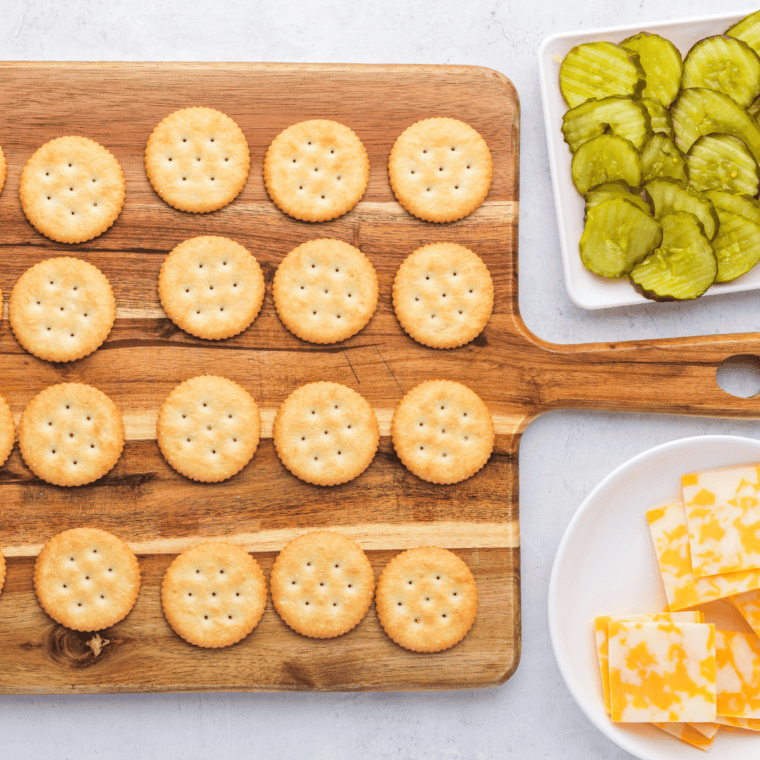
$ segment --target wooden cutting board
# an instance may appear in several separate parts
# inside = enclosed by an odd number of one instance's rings
[[[6,316],[0,324],[0,390],[18,418],[27,402],[44,387],[63,380],[91,383],[108,394],[123,412],[128,442],[115,470],[92,486],[70,489],[49,486],[31,475],[16,449],[0,471],[0,546],[8,560],[7,583],[0,597],[0,693],[253,690],[373,690],[473,688],[498,685],[514,673],[520,654],[518,451],[522,430],[539,413],[558,407],[751,417],[759,416],[757,401],[727,396],[715,384],[716,365],[733,354],[760,354],[758,335],[560,347],[539,340],[522,324],[517,305],[517,249],[519,104],[513,85],[498,72],[474,67],[209,64],[4,64],[0,65],[0,102],[6,104],[0,139],[8,164],[8,180],[0,198],[0,285],[7,296],[20,275],[32,264],[54,255],[74,255],[92,262],[108,276],[117,297],[117,321],[107,342],[93,355],[72,364],[49,364],[29,355],[15,341]],[[185,547],[214,537],[234,542],[254,553],[267,574],[277,553],[291,537],[313,528],[333,528],[353,537],[366,549],[377,574],[399,550],[432,543],[455,550],[473,570],[481,596],[478,617],[468,636],[450,651],[426,655],[405,651],[385,637],[373,608],[357,628],[339,639],[320,641],[298,636],[282,623],[270,604],[257,630],[236,646],[216,651],[196,649],[173,634],[162,616],[158,588],[167,565]],[[140,556],[144,580],[137,606],[123,622],[101,633],[110,642],[97,658],[88,644],[92,637],[55,625],[38,607],[31,587],[34,558],[46,539],[65,528],[94,524],[126,539]],[[27,159],[44,141],[66,134],[82,134],[105,144],[120,160],[128,183],[125,209],[111,230],[87,244],[66,247],[38,235],[25,220],[18,199],[18,177]],[[167,466],[154,440],[157,409],[177,382],[205,372],[226,375],[249,389],[263,411],[264,437],[251,464],[228,482],[205,485],[186,480]],[[232,116],[242,127],[251,147],[251,174],[241,195],[227,208],[205,216],[181,213],[161,202],[146,180],[142,156],[150,131],[170,111],[193,104],[214,107]],[[277,264],[291,248],[314,237],[336,237],[357,245],[374,263],[380,282],[380,303],[371,323],[349,341],[328,347],[304,343],[283,329],[271,302],[271,283]],[[199,234],[224,234],[244,244],[263,265],[268,291],[261,314],[244,334],[220,343],[204,342],[179,331],[163,314],[157,296],[157,273],[167,253],[180,241]],[[446,225],[427,224],[408,215],[392,197],[385,166],[394,139],[415,120],[438,115],[454,116],[474,126],[487,140],[494,159],[494,182],[485,204],[464,221]],[[301,383],[330,379],[353,387],[370,401],[380,418],[382,439],[376,459],[360,478],[342,486],[324,489],[298,481],[279,463],[270,436],[276,407]],[[354,128],[369,152],[371,171],[368,191],[355,210],[333,222],[316,225],[294,221],[276,210],[265,192],[260,165],[275,134],[293,123],[310,118],[333,118]],[[482,336],[466,347],[442,352],[416,344],[401,329],[391,309],[391,283],[398,265],[417,246],[445,240],[475,249],[489,267],[495,283],[495,310]],[[494,455],[481,473],[458,485],[435,487],[409,474],[395,455],[388,435],[393,409],[404,393],[421,381],[442,376],[468,384],[485,400],[494,415],[497,433]],[[549,200],[534,212],[554,224]]]

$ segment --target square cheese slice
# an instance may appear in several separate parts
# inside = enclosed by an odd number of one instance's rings
[[[684,505],[677,503],[648,511],[647,517],[670,611],[680,610],[721,598],[760,588],[760,569],[695,579],[692,571],[688,529]]]
[[[715,726],[715,731],[711,736],[707,736],[696,729],[693,725],[688,723],[673,722],[671,723],[658,723],[652,724],[673,736],[690,745],[696,747],[705,751],[709,750],[717,733],[718,725]]]
[[[718,630],[715,637],[717,668],[717,715],[738,718],[760,719],[760,639],[753,634]]]
[[[717,724],[724,726],[729,726],[735,728],[740,728],[752,731],[760,731],[760,720],[756,719],[740,718],[736,718],[724,716],[717,716],[715,720]]]
[[[641,622],[610,622],[609,627],[609,660],[611,719],[617,722],[714,722],[716,715],[715,631],[713,624],[693,623]]]
[[[729,600],[737,609],[746,620],[755,633],[760,637],[760,590],[755,590],[736,595],[729,598]]]
[[[599,616],[595,618],[595,633],[606,713],[610,715],[610,701],[608,655],[608,627],[610,622],[688,622],[697,623],[702,622],[701,612],[696,611],[683,611],[685,612],[639,613],[617,616]]]
[[[760,568],[760,466],[753,465],[723,470],[690,474],[682,476],[682,488],[688,524],[693,574],[697,578]]]

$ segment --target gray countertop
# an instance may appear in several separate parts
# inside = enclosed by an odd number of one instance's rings
[[[0,757],[53,760],[97,758],[183,760],[210,757],[227,760],[243,757],[336,759],[347,758],[514,759],[621,760],[631,756],[613,746],[581,713],[561,680],[550,646],[546,606],[552,560],[565,526],[581,501],[603,476],[630,457],[658,443],[690,435],[732,433],[760,437],[760,423],[585,412],[558,412],[539,417],[525,432],[520,455],[523,647],[521,664],[512,679],[498,689],[444,693],[115,695],[64,697],[0,697]],[[760,311],[755,293],[713,298],[687,305],[659,304],[588,313],[573,305],[564,289],[538,85],[536,55],[541,39],[555,32],[649,22],[665,19],[746,10],[747,0],[646,0],[625,4],[601,0],[372,0],[281,0],[264,4],[255,0],[173,0],[112,2],[72,0],[66,3],[1,0],[0,57],[10,60],[205,60],[477,64],[500,70],[514,81],[521,100],[520,307],[528,326],[542,338],[562,343],[752,331],[760,330]]]

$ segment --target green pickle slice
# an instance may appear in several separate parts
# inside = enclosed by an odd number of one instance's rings
[[[651,120],[645,108],[630,97],[611,96],[606,98],[589,100],[567,111],[564,116],[562,130],[571,151],[575,152],[582,144],[608,131],[612,134],[629,140],[637,150],[642,148],[651,131]]]
[[[685,158],[678,149],[671,138],[662,133],[655,133],[641,151],[642,167],[642,181],[647,182],[659,177],[667,177],[682,181],[688,181]]]
[[[720,133],[732,135],[742,140],[757,162],[760,163],[760,128],[747,112],[728,96],[718,91],[702,88],[684,89],[670,108],[676,139],[676,144],[683,153],[687,153],[695,141],[701,136],[716,133]]]
[[[636,54],[610,42],[594,42],[579,45],[573,48],[563,60],[560,68],[559,81],[561,92],[569,107],[573,108],[592,98],[598,99],[613,95],[624,95],[639,96],[645,85],[645,74]]]
[[[686,211],[697,217],[704,228],[706,236],[712,241],[718,227],[718,218],[711,201],[696,191],[691,189],[686,183],[664,178],[649,181],[644,187],[645,195],[651,199],[653,205],[655,218],[659,219],[676,211]]]
[[[741,140],[730,135],[705,135],[696,140],[689,150],[686,159],[689,180],[692,187],[699,191],[716,189],[725,190],[731,193],[753,195],[757,194],[760,181],[757,162]]]
[[[748,114],[755,120],[759,111],[760,113],[760,97],[757,97],[750,106],[746,109]]]
[[[585,207],[584,223],[587,219],[589,210],[601,202],[615,198],[621,198],[634,204],[649,216],[653,216],[653,210],[647,201],[640,195],[633,194],[632,189],[622,182],[610,182],[594,187],[584,195]]]
[[[756,52],[760,54],[760,10],[751,14],[730,27],[726,30],[725,34],[740,40],[744,42],[752,48]]]
[[[594,186],[611,181],[622,180],[632,188],[641,185],[642,167],[641,157],[632,144],[624,138],[603,134],[581,145],[573,156],[571,166],[572,180],[579,193],[583,195]]]
[[[662,133],[672,138],[674,135],[670,114],[666,107],[662,105],[659,101],[652,98],[641,98],[639,101],[645,108],[650,118],[651,126],[651,131],[655,133]]]
[[[662,235],[661,225],[653,218],[629,201],[621,198],[614,198],[602,202],[590,209],[579,247],[582,263],[592,272],[605,278],[617,278],[627,273],[661,243]]]
[[[706,88],[719,91],[730,97],[743,108],[748,108],[760,92],[760,59],[753,49],[743,42],[732,37],[720,35],[699,40],[689,51],[684,61],[682,88]]]
[[[716,279],[718,268],[716,257],[702,225],[694,215],[683,211],[677,211],[662,217],[662,243],[654,252],[634,267],[629,276],[634,287],[646,297],[657,301],[692,300],[702,295]]]
[[[660,102],[663,106],[668,107],[677,95],[681,83],[683,64],[681,54],[672,42],[656,34],[647,32],[641,32],[623,41],[620,45],[639,55],[639,62],[645,72],[646,82],[642,97],[652,98]]]
[[[709,198],[718,214],[721,211],[739,215],[755,223],[760,224],[760,206],[755,199],[747,196],[738,195],[720,190],[709,190],[704,192],[705,197]]]
[[[718,261],[718,274],[715,282],[726,282],[734,280],[751,270],[760,260],[760,226],[745,217],[718,209],[720,224],[719,231],[713,242],[713,248]]]

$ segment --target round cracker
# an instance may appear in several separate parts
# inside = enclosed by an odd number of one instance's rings
[[[61,486],[76,486],[90,483],[100,478],[113,468],[121,455],[124,444],[124,426],[120,412],[108,396],[92,386],[79,383],[63,383],[48,387],[31,400],[22,414],[19,429],[19,448],[24,461],[36,476],[49,483]]]
[[[4,154],[0,146],[0,193],[4,186],[7,175],[7,166]]]
[[[145,165],[148,178],[156,193],[168,204],[180,210],[195,213],[207,213],[228,205],[242,190],[249,174],[250,156],[247,141],[242,131],[232,118],[214,109],[202,107],[192,107],[175,111],[160,122],[149,137],[145,153]]]
[[[217,648],[232,645],[246,637],[258,624],[266,608],[267,590],[265,577],[257,561],[239,546],[223,542],[209,542],[192,547],[176,557],[167,570],[162,583],[161,592],[162,607],[168,623],[177,634],[190,643],[204,648]]]
[[[396,408],[392,422],[392,438],[395,451],[404,465],[421,479],[440,484],[451,484],[467,479],[479,471],[487,462],[493,449],[495,434],[492,416],[483,401],[467,386],[449,380],[431,380],[420,384],[407,393]]]
[[[490,152],[486,143],[476,130],[463,122],[450,118],[430,118],[416,123],[405,130],[394,143],[389,159],[389,174],[391,186],[397,199],[408,212],[426,221],[439,223],[456,221],[470,214],[485,200],[491,185],[493,166]]]
[[[110,228],[120,214],[125,198],[125,180],[120,164],[113,154],[94,140],[79,136],[65,136],[49,141],[35,152],[24,167],[20,178],[19,193],[23,210],[27,218],[37,231],[55,241],[66,243],[82,243],[98,236]]]
[[[114,323],[116,312],[115,298],[109,282],[103,273],[90,263],[69,256],[44,260],[28,269],[19,279],[13,289],[9,302],[9,321],[14,334],[21,345],[32,354],[44,360],[62,362],[77,360],[92,353],[105,341]]]
[[[279,317],[288,330],[303,340],[323,344],[338,342],[354,335],[368,323],[375,311],[378,299],[378,280],[371,262],[354,246],[335,239],[320,239],[306,242],[291,251],[280,264],[274,277],[273,288],[274,303]]]
[[[16,433],[14,420],[10,408],[4,398],[0,396],[0,467],[6,462],[12,451],[15,441]]]
[[[65,531],[49,539],[38,556],[35,564],[34,581],[35,594],[44,611],[59,624],[77,631],[96,631],[115,625],[131,611],[138,597],[141,579],[139,564],[132,550],[119,538],[103,530],[92,528],[77,528]]]
[[[348,212],[359,202],[367,187],[369,176],[369,159],[361,140],[349,127],[333,121],[320,119],[301,122],[286,129],[277,136],[268,149],[263,168],[265,185],[274,203],[285,213],[302,221],[319,222],[334,219]]]
[[[277,453],[286,468],[300,479],[316,485],[331,486],[347,482],[357,477],[368,467],[375,455],[379,442],[379,427],[375,413],[367,401],[355,391],[341,384],[329,382],[314,382],[299,387],[279,407],[273,426],[273,437]]]
[[[183,330],[199,338],[217,340],[228,338],[241,333],[252,323],[260,311],[265,291],[264,277],[258,262],[242,245],[225,237],[213,236],[201,236],[184,241],[174,248],[163,263],[159,276],[159,296],[163,307],[170,319]]]
[[[169,465],[186,477],[201,482],[218,482],[230,478],[245,467],[255,453],[260,439],[261,421],[257,404],[248,392],[238,384],[227,378],[207,375],[191,378],[178,385],[165,400],[159,412],[157,426],[157,439],[161,452]]]
[[[435,243],[418,248],[404,261],[397,272],[393,286],[393,303],[395,312],[403,329],[416,341],[434,348],[454,348],[470,342],[482,332],[492,312],[494,295],[493,282],[486,266],[476,254],[463,246],[451,243]]]
[[[404,648],[420,652],[436,652],[448,649],[463,639],[474,623],[478,605],[478,595],[475,580],[467,565],[453,552],[437,547],[418,547],[404,552],[394,557],[383,570],[377,583],[376,608],[381,625],[391,639]]]
[[[350,631],[364,618],[371,604],[374,590],[374,574],[368,558],[358,544],[342,534],[329,531],[316,531],[299,536],[287,544],[275,560],[270,577],[270,585],[273,603],[279,615],[288,626],[302,635],[314,638],[332,638]]]

